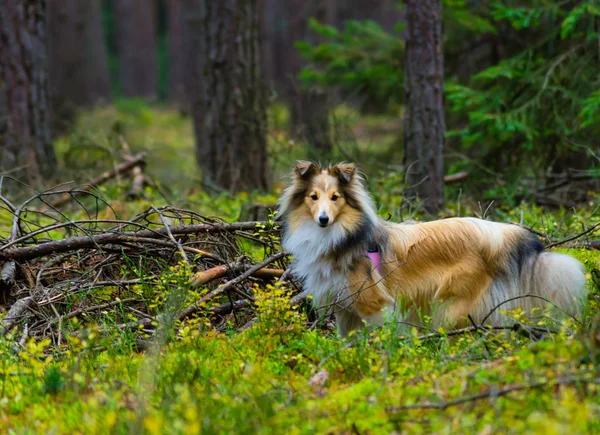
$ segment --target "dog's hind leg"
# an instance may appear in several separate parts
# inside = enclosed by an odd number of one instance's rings
[[[468,315],[475,316],[479,321],[480,306],[483,300],[482,296],[491,283],[491,278],[485,269],[485,265],[479,259],[467,258],[448,270],[437,292],[432,306],[433,316],[433,328],[442,326],[455,327],[467,326],[470,322]]]

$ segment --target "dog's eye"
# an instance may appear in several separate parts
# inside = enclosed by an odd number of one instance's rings
[[[339,199],[339,195],[335,194],[331,197],[332,202],[333,201],[337,201]]]
[[[316,194],[314,194],[310,196],[311,199],[315,201],[319,198],[318,197]]]

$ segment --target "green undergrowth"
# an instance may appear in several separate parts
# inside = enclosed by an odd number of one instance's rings
[[[23,433],[353,433],[567,433],[593,433],[599,430],[600,407],[597,366],[600,356],[597,339],[598,323],[586,328],[574,321],[546,323],[553,332],[537,342],[521,331],[464,333],[450,338],[442,329],[432,337],[416,329],[398,331],[392,325],[369,334],[362,332],[343,340],[330,333],[306,329],[303,315],[290,309],[284,289],[271,287],[256,290],[258,325],[239,334],[218,334],[208,329],[201,319],[176,328],[177,334],[140,354],[133,351],[117,329],[107,334],[89,327],[64,337],[65,342],[57,348],[48,341],[28,341],[18,348],[10,337],[0,342],[0,384],[2,413],[0,431]],[[402,409],[422,405],[438,405],[440,409]],[[505,395],[503,389],[520,388]],[[453,405],[453,401],[462,399],[467,403]]]
[[[123,321],[134,322],[140,319],[123,304],[106,309],[99,315],[74,317],[63,321],[60,336],[30,338],[19,327],[0,340],[0,433],[146,433],[150,434],[197,433],[386,434],[391,433],[534,433],[538,434],[593,433],[600,432],[600,252],[560,247],[554,250],[577,257],[585,266],[589,284],[589,295],[583,319],[559,319],[554,312],[542,313],[532,325],[517,311],[509,313],[516,322],[547,331],[537,335],[522,327],[507,331],[476,330],[460,333],[426,328],[428,324],[404,327],[389,325],[373,332],[361,331],[343,340],[300,308],[289,306],[290,289],[273,286],[251,288],[257,311],[242,310],[216,327],[207,313],[210,307],[228,301],[221,297],[202,306],[200,313],[185,322],[169,321],[175,310],[201,299],[210,289],[189,287],[190,269],[183,263],[164,267],[161,275],[125,291],[110,287],[92,290],[106,299],[139,298],[156,321],[153,341],[147,332],[120,327]],[[228,221],[240,220],[248,203],[274,204],[286,181],[285,176],[294,159],[303,157],[304,147],[285,136],[286,112],[276,107],[272,112],[270,146],[276,184],[271,192],[233,194],[202,191],[193,155],[191,121],[167,107],[151,107],[135,101],[126,100],[82,115],[69,135],[60,140],[58,150],[62,167],[81,183],[120,157],[119,134],[127,140],[133,152],[148,152],[148,172],[160,187],[148,187],[140,199],[126,202],[127,180],[117,180],[101,186],[98,192],[112,206],[95,208],[94,200],[82,198],[80,202],[100,218],[129,218],[151,206],[174,205]],[[474,216],[529,226],[548,244],[579,234],[600,222],[595,199],[577,209],[548,210],[526,203],[480,201],[452,186],[447,192],[446,216]],[[343,106],[335,112],[339,120],[358,126],[342,143],[367,163],[368,186],[378,205],[379,216],[394,220],[425,219],[418,203],[407,207],[402,201],[402,176],[387,166],[370,163],[367,156],[383,162],[394,140],[384,127],[374,136],[368,132],[390,121],[360,117]],[[240,248],[258,262],[265,256],[262,246],[246,241]],[[78,204],[65,207],[65,219],[86,219],[89,215]],[[4,238],[11,229],[11,214],[0,210],[0,231]],[[136,263],[122,270],[128,280],[141,274]],[[73,309],[90,294],[81,293],[64,302]],[[238,330],[256,314],[260,320],[252,328]],[[372,153],[372,144],[384,143],[382,154]],[[30,215],[42,224],[47,217]],[[586,236],[598,238],[599,231]]]

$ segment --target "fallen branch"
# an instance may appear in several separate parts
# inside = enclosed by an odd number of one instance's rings
[[[126,298],[128,299],[117,300],[98,305],[82,308],[72,311],[67,314],[60,317],[60,318],[53,319],[47,324],[50,325],[82,315],[90,312],[99,311],[119,305],[124,304],[139,302],[143,302],[143,300],[136,298]]]
[[[577,241],[565,243],[561,245],[564,248],[574,248],[587,249],[600,250],[600,240],[588,240],[586,241]]]
[[[452,184],[460,182],[465,180],[469,177],[469,173],[465,171],[462,171],[457,173],[449,175],[444,176],[444,183],[448,185],[448,184]]]
[[[159,229],[124,232],[112,232],[101,234],[86,236],[81,236],[41,243],[37,245],[18,248],[5,249],[0,246],[0,258],[6,259],[23,260],[28,260],[45,256],[54,253],[68,252],[86,248],[96,248],[99,246],[129,241],[133,238],[148,238],[155,239],[161,237],[168,237],[168,233],[166,228],[159,228]],[[256,222],[251,222],[197,224],[185,225],[170,227],[171,234],[176,235],[184,235],[202,233],[232,232],[244,230],[251,230],[256,229],[257,225],[265,226],[266,222]]]
[[[224,277],[228,272],[232,271],[247,270],[251,268],[251,266],[240,264],[237,262],[236,262],[225,265],[220,265],[197,273],[192,279],[191,283],[192,287],[197,287],[208,283],[214,280]],[[254,276],[265,279],[274,279],[282,276],[284,272],[282,269],[271,269],[266,268],[255,271]]]
[[[596,384],[600,383],[600,378],[595,378],[590,380],[574,377],[563,377],[552,381],[542,381],[530,384],[514,386],[501,389],[491,388],[479,393],[449,401],[445,401],[438,403],[422,403],[407,405],[403,405],[386,407],[385,411],[389,413],[395,413],[408,410],[421,409],[428,409],[445,410],[448,408],[484,399],[501,397],[514,392],[534,389],[554,387],[560,385],[571,385],[579,383],[591,383]]]
[[[143,172],[141,164],[133,168],[132,173],[132,181],[131,186],[127,194],[126,198],[129,200],[133,200],[140,197],[143,191],[143,189],[146,184],[146,178]]]
[[[545,247],[547,248],[551,248],[557,246],[562,245],[566,243],[577,239],[584,236],[585,235],[592,233],[598,228],[600,228],[600,223],[598,223],[584,231],[580,233],[565,239],[550,244]]]
[[[50,207],[58,207],[70,201],[75,194],[78,194],[92,191],[94,187],[102,184],[109,180],[126,173],[136,167],[140,167],[145,165],[145,153],[141,153],[134,157],[133,157],[118,165],[111,171],[107,171],[92,180],[87,184],[83,186],[79,186],[76,193],[72,193],[67,193],[59,197],[50,203]]]
[[[268,265],[286,256],[286,252],[279,252],[260,263],[250,268],[244,273],[237,277],[223,284],[205,295],[197,302],[189,306],[180,313],[178,317],[179,320],[183,320],[188,317],[197,312],[205,302],[219,295],[248,278],[259,270],[264,268]]]
[[[25,314],[29,309],[34,302],[33,297],[29,296],[18,300],[12,305],[6,316],[2,321],[2,330],[1,335],[3,336],[7,334]]]
[[[237,311],[243,308],[249,307],[252,305],[250,301],[246,300],[238,300],[231,302],[227,303],[217,306],[211,308],[210,311],[212,314],[219,315],[224,315],[229,314],[232,312]]]

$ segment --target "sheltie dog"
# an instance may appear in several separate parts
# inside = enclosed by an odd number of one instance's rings
[[[304,287],[318,309],[333,308],[339,333],[343,336],[366,323],[373,326],[381,325],[387,316],[392,315],[399,321],[418,321],[418,315],[427,314],[434,325],[463,326],[468,322],[484,323],[496,326],[506,325],[509,320],[505,312],[519,307],[529,314],[533,308],[551,304],[572,315],[580,315],[586,292],[585,275],[581,264],[571,256],[544,251],[544,245],[531,233],[516,225],[495,223],[477,218],[451,218],[425,223],[400,224],[387,222],[377,216],[374,205],[354,164],[342,163],[324,168],[314,162],[298,161],[292,175],[292,183],[283,193],[279,202],[278,215],[283,227],[282,245],[294,258],[292,268],[295,275],[304,282]]]

